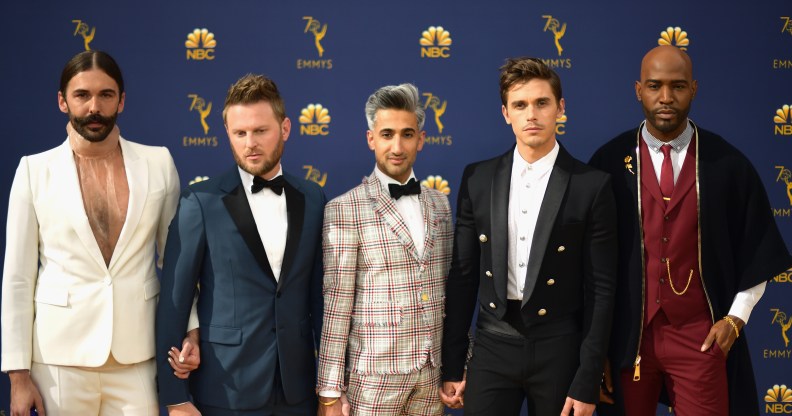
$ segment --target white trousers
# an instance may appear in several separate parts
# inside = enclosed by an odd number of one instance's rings
[[[33,362],[31,369],[31,375],[42,396],[47,416],[159,416],[156,388],[156,369],[154,359],[130,365],[119,364],[111,357],[106,365],[95,368],[49,365]]]

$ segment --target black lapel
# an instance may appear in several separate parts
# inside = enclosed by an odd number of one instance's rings
[[[287,180],[284,189],[286,197],[288,222],[286,243],[281,271],[278,281],[278,289],[282,288],[284,280],[289,276],[289,272],[299,248],[304,221],[305,211],[305,196],[292,184],[290,180]]]
[[[224,204],[242,237],[256,261],[268,277],[274,282],[274,274],[272,271],[251,210],[237,170],[234,170],[226,179],[226,183],[229,183],[235,174],[237,185],[228,191],[227,195],[223,197]]]
[[[526,304],[530,298],[538,276],[547,247],[548,242],[556,220],[557,215],[566,192],[573,163],[571,155],[561,146],[554,166],[551,173],[538,215],[527,267],[522,306]]]
[[[492,181],[490,208],[491,221],[489,238],[491,242],[491,250],[492,272],[494,277],[495,291],[500,301],[505,302],[507,297],[508,271],[508,212],[511,175],[514,153],[514,146],[510,151],[500,157],[497,163]]]

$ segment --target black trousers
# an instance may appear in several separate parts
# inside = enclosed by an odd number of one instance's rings
[[[518,415],[525,399],[530,416],[558,416],[563,408],[570,385],[579,366],[579,356],[581,337],[579,332],[535,339],[521,336],[504,336],[481,328],[477,330],[472,359],[468,364],[466,389],[464,396],[464,415],[469,416],[503,416]]]

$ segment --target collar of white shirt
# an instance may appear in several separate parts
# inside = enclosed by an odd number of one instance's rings
[[[520,154],[516,146],[514,150],[512,173],[512,178],[520,177],[524,174],[529,177],[539,177],[551,170],[555,163],[560,150],[560,146],[556,140],[554,147],[549,153],[533,163],[528,163]]]
[[[253,184],[253,180],[254,176],[240,167],[238,165],[238,169],[243,187],[244,187],[248,195],[252,195],[251,188]],[[270,179],[270,180],[283,175],[282,167],[279,163],[277,174]],[[275,193],[270,189],[266,189],[269,192]],[[262,188],[262,192],[266,190]]]

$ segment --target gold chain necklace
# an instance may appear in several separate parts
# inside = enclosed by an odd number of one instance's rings
[[[680,292],[675,289],[671,275],[670,270],[670,259],[666,257],[667,273],[669,282],[673,292],[679,296],[684,295],[688,289],[691,282],[693,273],[693,269],[690,270],[690,272],[687,283],[684,289]]]

